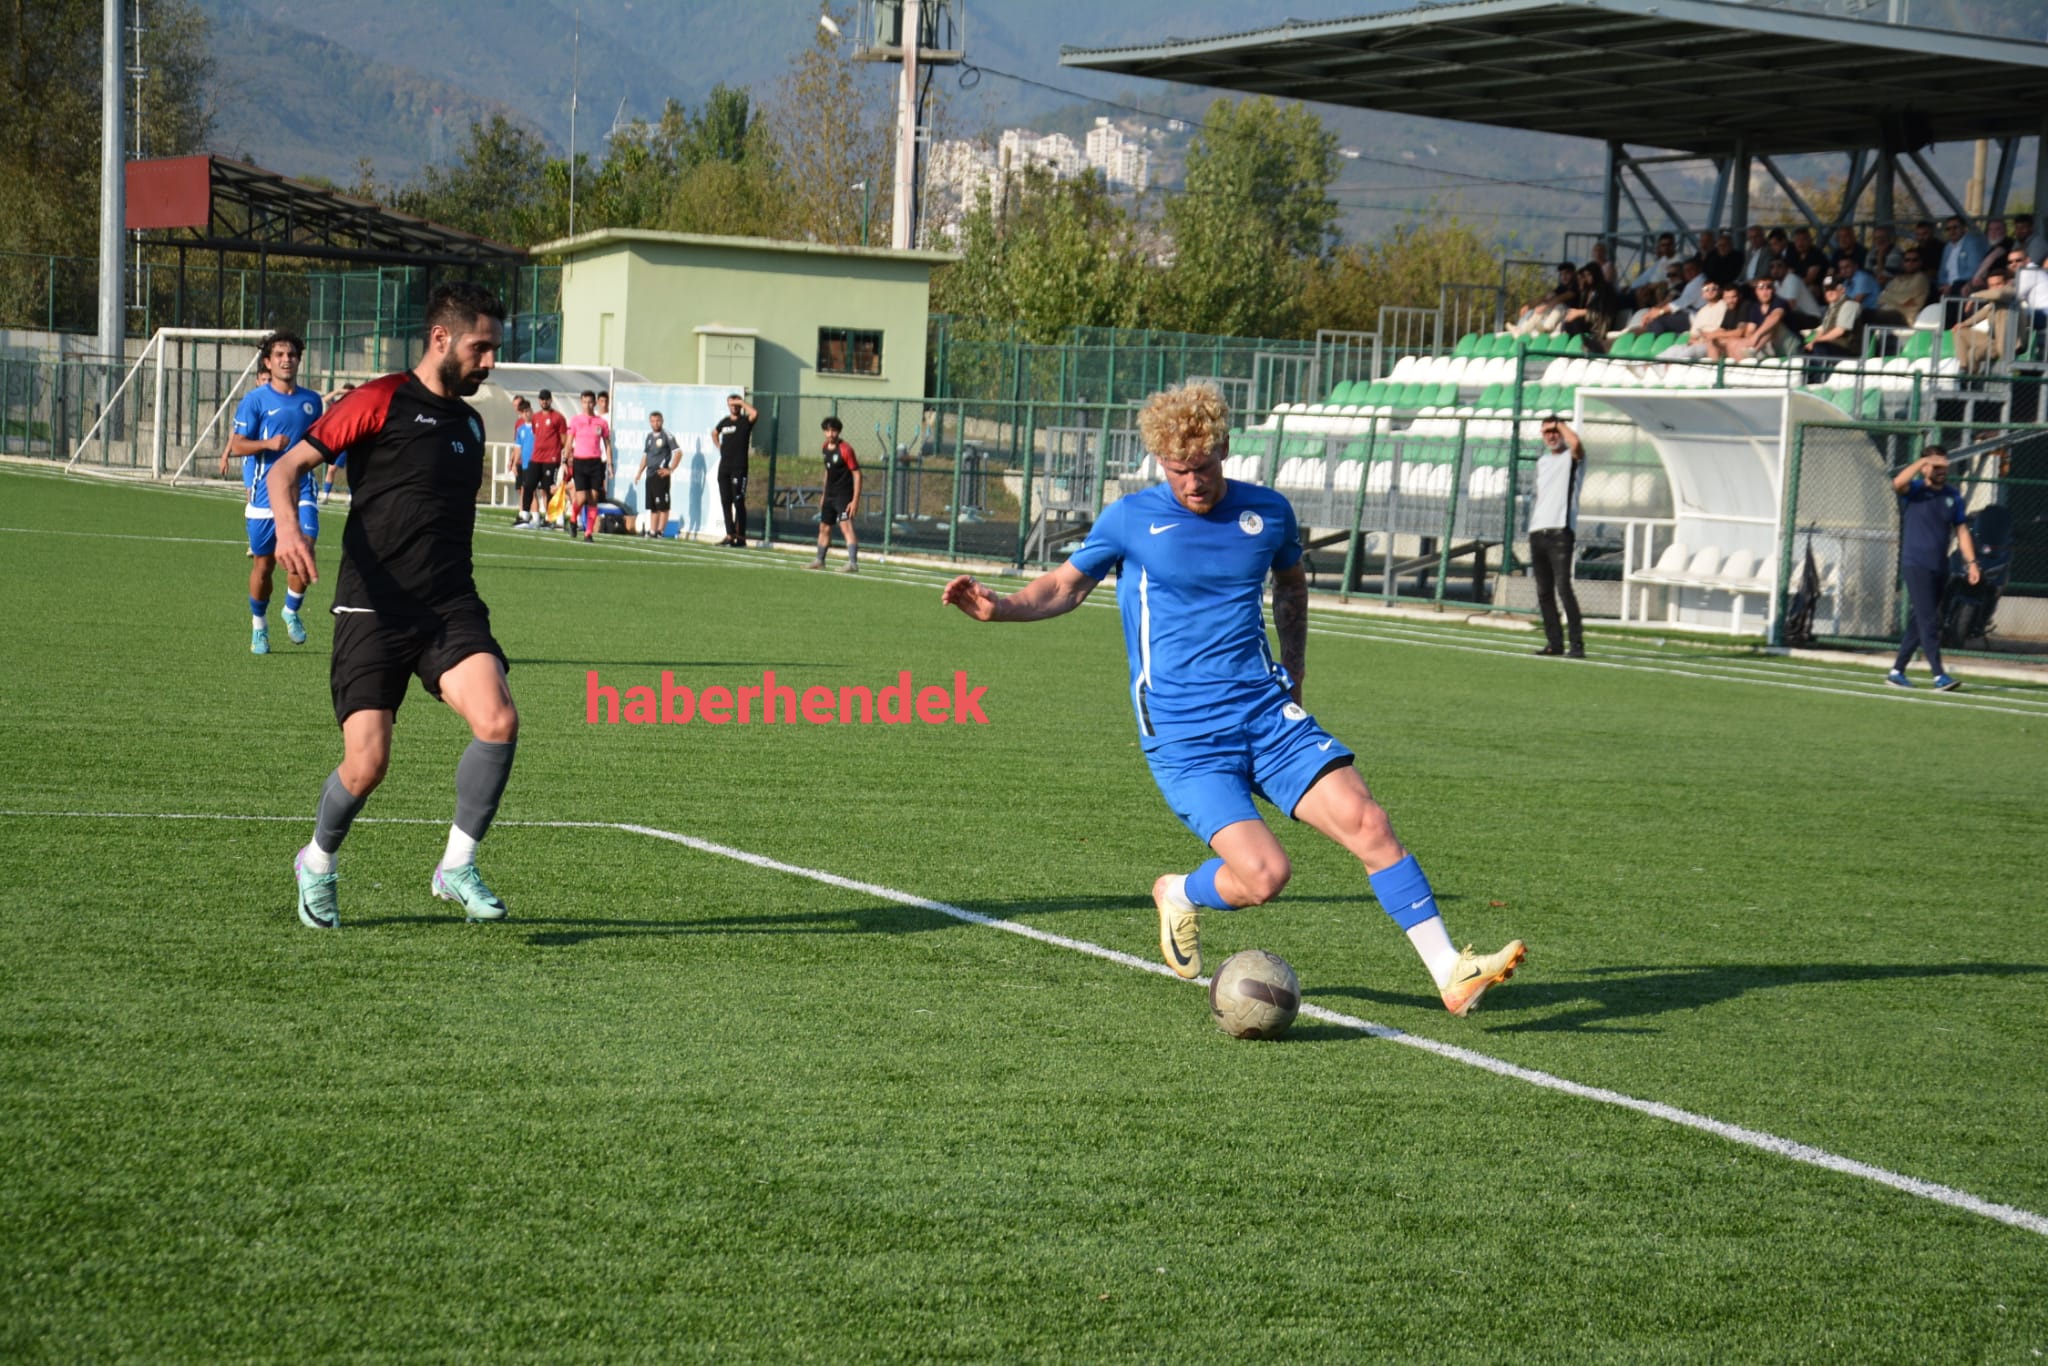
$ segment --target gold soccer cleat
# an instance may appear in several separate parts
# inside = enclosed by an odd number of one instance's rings
[[[1176,974],[1185,979],[1196,979],[1202,972],[1197,909],[1172,888],[1173,875],[1164,875],[1155,881],[1152,895],[1159,913],[1160,945],[1163,958]]]
[[[1526,958],[1526,945],[1518,938],[1495,953],[1484,956],[1475,955],[1469,944],[1461,953],[1441,994],[1446,1007],[1454,1016],[1465,1017],[1488,989],[1509,979]]]

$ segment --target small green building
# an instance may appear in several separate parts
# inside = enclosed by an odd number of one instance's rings
[[[727,384],[763,392],[858,398],[915,398],[924,395],[930,274],[933,267],[959,259],[949,254],[629,229],[606,229],[535,246],[531,255],[561,260],[562,361],[574,364],[624,367],[661,382]]]

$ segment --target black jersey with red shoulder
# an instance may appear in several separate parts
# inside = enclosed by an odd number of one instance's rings
[[[325,456],[348,449],[352,499],[342,538],[343,554],[335,591],[336,609],[372,610],[393,621],[439,617],[450,607],[477,601],[472,552],[477,496],[483,479],[484,429],[480,414],[463,400],[435,395],[410,372],[386,375],[357,388],[324,414],[304,439]]]
[[[824,442],[822,453],[825,470],[825,496],[845,502],[853,496],[853,472],[861,468],[852,446],[841,438],[833,437]]]

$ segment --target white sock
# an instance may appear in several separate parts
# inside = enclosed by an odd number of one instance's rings
[[[457,827],[452,826],[440,868],[446,870],[474,863],[477,840],[467,835]]]
[[[266,629],[266,617],[252,614],[252,629]]]
[[[306,870],[318,874],[331,874],[335,870],[336,853],[323,850],[312,840],[302,849],[302,862]]]
[[[1405,932],[1441,991],[1448,982],[1459,956],[1450,939],[1441,915],[1417,924]]]
[[[1168,896],[1187,908],[1193,909],[1193,905],[1187,898],[1185,889],[1186,875],[1173,875],[1169,885]]]

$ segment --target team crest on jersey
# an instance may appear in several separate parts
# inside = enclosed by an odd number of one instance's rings
[[[316,412],[315,405],[310,401],[302,402],[302,412],[308,416],[313,416]]]
[[[1241,514],[1237,524],[1245,534],[1256,536],[1264,529],[1264,519],[1257,512],[1247,511]]]
[[[1283,705],[1283,716],[1289,721],[1300,721],[1305,720],[1308,714],[1302,706],[1291,701]]]

